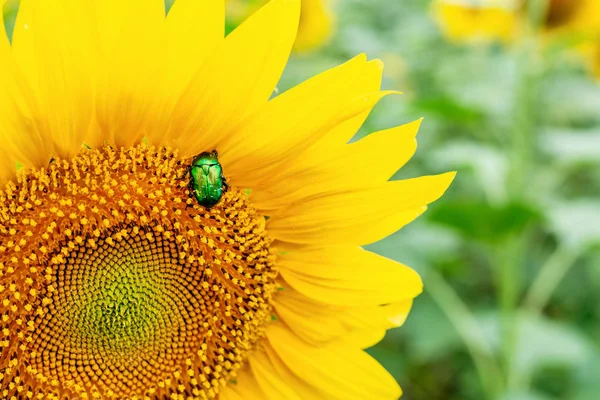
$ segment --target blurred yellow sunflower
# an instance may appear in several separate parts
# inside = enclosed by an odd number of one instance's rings
[[[493,42],[497,41],[508,43],[520,36],[527,19],[525,11],[528,1],[506,0],[438,0],[433,3],[433,15],[444,35],[449,40],[456,43]],[[546,14],[542,22],[541,31],[546,42],[563,41],[574,43],[573,47],[595,73],[600,77],[600,1],[594,0],[548,0]]]
[[[594,72],[600,78],[600,1],[594,0],[551,0],[545,22],[546,33],[549,40],[569,40],[573,43],[577,54],[582,57],[590,70]]]
[[[524,11],[528,1],[506,0],[479,0],[475,1],[463,0],[439,0],[434,3],[434,14],[445,35],[450,39],[456,41],[485,40],[494,40],[509,41],[515,38],[526,18]],[[596,34],[600,29],[600,2],[593,0],[548,0],[546,17],[543,21],[543,28],[546,33],[575,34]]]
[[[177,0],[166,17],[162,0],[23,0],[19,11],[12,43],[0,35],[0,181],[0,397],[4,399],[270,399],[397,399],[402,392],[393,378],[362,350],[380,340],[387,329],[401,325],[422,285],[419,276],[409,268],[360,248],[388,235],[415,219],[448,188],[454,173],[397,181],[387,181],[414,153],[419,121],[373,134],[353,144],[346,144],[384,93],[380,88],[382,65],[361,55],[270,100],[294,43],[300,12],[300,0],[273,0],[224,39],[224,1]],[[214,207],[204,207],[197,184],[203,176],[212,178],[204,183],[220,193]],[[213,176],[220,167],[225,176]]]
[[[449,40],[457,43],[480,42],[509,42],[515,38],[520,22],[516,10],[518,5],[516,1],[508,0],[438,0],[433,3],[433,14],[445,37]]]
[[[304,52],[315,50],[326,44],[330,38],[333,32],[335,24],[335,17],[331,9],[332,5],[332,0],[301,0],[301,12],[297,35],[293,48],[295,51]],[[238,23],[246,18],[257,9],[268,2],[268,0],[227,0],[230,12],[232,15],[234,23]]]
[[[600,2],[593,0],[549,0],[547,14],[543,25],[549,30],[560,30],[569,32],[596,33],[600,30],[599,21],[600,23]]]

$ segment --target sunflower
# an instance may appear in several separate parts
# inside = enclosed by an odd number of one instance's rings
[[[546,34],[549,40],[556,41],[564,41],[572,43],[572,48],[574,52],[596,76],[600,78],[600,27],[600,2],[593,0],[550,0],[547,17],[545,21]]]
[[[0,41],[0,181],[0,397],[4,399],[282,399],[397,399],[401,393],[394,379],[362,350],[381,340],[386,330],[402,324],[422,283],[412,269],[362,249],[412,221],[446,190],[455,174],[387,181],[416,151],[415,137],[420,121],[375,133],[355,143],[347,144],[385,91],[380,90],[382,63],[359,56],[271,99],[294,42],[300,13],[300,0],[272,0],[224,39],[224,5],[222,1],[177,0],[166,17],[162,0],[23,0],[17,18],[11,45],[3,34]],[[217,194],[214,206],[202,202],[205,188]]]
[[[434,4],[434,15],[445,36],[453,41],[460,42],[478,40],[510,42],[520,34],[526,19],[527,0],[480,0],[476,1],[454,0],[437,0]],[[596,37],[600,31],[600,2],[593,0],[548,0],[546,15],[542,22],[542,31],[548,38],[552,39],[558,36],[573,35],[583,36],[589,38]]]
[[[434,17],[445,37],[449,40],[456,43],[485,42],[509,42],[513,40],[519,27],[519,17],[516,12],[517,6],[516,1],[496,0],[465,1],[457,0],[438,0],[433,3],[433,11]]]
[[[600,21],[600,3],[594,0],[549,0],[547,14],[543,25],[549,30],[560,30],[568,32],[590,33],[597,33],[600,28],[598,24]]]
[[[489,42],[499,42],[510,43],[522,35],[527,18],[526,11],[528,1],[504,0],[479,0],[474,2],[461,0],[438,0],[433,3],[433,16],[447,39],[456,43]],[[548,0],[546,15],[541,22],[540,36],[545,44],[560,43],[578,57],[596,76],[600,78],[600,0]]]

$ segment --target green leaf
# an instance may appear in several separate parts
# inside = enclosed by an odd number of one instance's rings
[[[437,160],[441,167],[453,169],[459,171],[458,180],[455,184],[461,184],[465,185],[470,183],[473,187],[470,191],[482,192],[490,202],[499,203],[507,202],[508,194],[506,188],[508,185],[508,180],[509,162],[507,154],[493,147],[465,141],[455,141],[450,143],[445,143],[441,150],[436,151],[433,157]],[[467,174],[471,173],[472,177]]]
[[[480,122],[484,117],[484,113],[480,110],[475,109],[471,107],[465,106],[459,103],[452,98],[443,96],[433,97],[420,99],[413,102],[413,106],[416,111],[423,112],[435,116],[443,118],[448,121],[459,123],[467,123]]]
[[[565,244],[575,248],[583,249],[600,243],[600,201],[590,199],[588,200],[583,199],[581,200],[566,202],[559,202],[551,204],[549,213],[550,225],[551,229]]]
[[[544,366],[564,366],[575,368],[586,364],[592,356],[598,352],[597,348],[582,332],[567,324],[553,321],[545,317],[523,312],[517,317],[517,332],[516,349],[514,353],[514,367],[518,374],[531,376],[534,371]],[[500,348],[500,317],[494,312],[479,318],[493,345],[498,349]]]
[[[573,400],[597,400],[600,392],[600,354],[597,354],[586,363],[581,365],[578,369],[576,374],[576,378],[578,390],[577,390]]]
[[[596,163],[600,162],[600,130],[596,129],[588,129],[584,130],[578,129],[552,129],[544,132],[544,140],[543,144],[546,152],[547,152],[556,158],[565,162],[574,163],[578,163],[589,162]]]
[[[408,339],[410,343],[409,351],[412,358],[419,363],[431,362],[445,358],[454,353],[457,349],[461,349],[463,345],[459,335],[454,327],[445,315],[427,294],[423,294],[416,299],[414,307],[406,324],[400,330],[392,330],[388,335],[390,338],[399,335]]]
[[[586,75],[565,74],[549,84],[544,97],[543,112],[547,121],[557,125],[569,125],[588,126],[600,122],[600,117],[598,110],[600,107],[600,86],[593,84],[591,80]],[[569,102],[564,100],[569,98]]]
[[[518,392],[509,392],[504,394],[501,398],[501,400],[550,400],[552,399],[541,394],[530,391],[520,391]]]
[[[428,223],[425,219],[419,219],[410,225],[390,236],[365,247],[368,250],[405,264],[409,265],[420,273],[424,272],[427,265],[434,261],[444,261],[451,260],[457,256],[462,242],[462,239],[458,233],[445,227]],[[432,247],[437,250],[432,252]]]
[[[430,221],[455,229],[468,238],[485,242],[497,242],[513,234],[519,234],[531,223],[539,221],[542,217],[533,207],[523,203],[511,203],[499,206],[495,206],[481,202],[448,202],[435,206],[428,215]]]

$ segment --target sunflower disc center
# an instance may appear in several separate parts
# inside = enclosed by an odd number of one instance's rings
[[[144,251],[144,245],[149,246],[147,242],[137,246],[126,243],[120,244],[112,248],[104,242],[99,242],[99,247],[102,251],[92,253],[87,260],[83,257],[77,258],[68,264],[69,272],[61,271],[58,280],[58,295],[73,301],[73,308],[63,314],[67,321],[72,321],[72,327],[69,331],[73,339],[82,338],[90,348],[113,354],[116,357],[140,356],[139,349],[155,341],[159,333],[174,330],[166,328],[176,325],[176,321],[170,320],[173,316],[168,314],[168,310],[190,309],[195,305],[187,303],[177,303],[177,291],[170,293],[165,283],[169,281],[168,273],[178,264],[163,265],[151,253]],[[73,278],[73,271],[77,271],[84,279]],[[91,288],[101,288],[101,290],[88,290]],[[188,294],[191,289],[183,288]]]
[[[157,149],[140,146],[116,151],[110,148],[86,151],[69,161],[57,160],[46,170],[28,172],[0,193],[0,268],[8,267],[8,274],[0,275],[0,285],[11,289],[0,292],[0,314],[9,328],[9,347],[4,349],[0,361],[0,374],[4,373],[2,387],[18,387],[9,382],[34,381],[33,394],[75,397],[84,394],[92,398],[170,397],[176,394],[194,398],[214,398],[225,383],[232,379],[260,338],[271,314],[271,299],[277,275],[269,239],[264,229],[264,219],[248,205],[247,195],[232,187],[214,208],[208,209],[200,206],[190,194],[183,176],[190,161],[165,148]]]

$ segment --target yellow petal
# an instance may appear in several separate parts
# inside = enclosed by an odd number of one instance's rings
[[[244,187],[253,187],[260,184],[262,179],[284,168],[304,151],[339,124],[369,110],[384,96],[390,93],[373,90],[374,82],[380,82],[382,69],[380,61],[376,60],[365,63],[365,57],[361,55],[342,65],[319,75],[282,94],[271,101],[252,118],[242,125],[222,143],[222,160],[234,184],[238,182]]]
[[[370,329],[366,330],[360,330],[354,331],[338,339],[343,344],[354,348],[367,349],[374,346],[381,341],[385,337],[386,333],[386,329],[377,329],[375,330]]]
[[[293,373],[326,395],[328,399],[351,400],[395,400],[400,397],[401,391],[396,382],[382,366],[361,350],[338,343],[332,343],[322,347],[312,346],[300,339],[280,323],[271,323],[267,329],[267,337],[272,347]]]
[[[12,103],[12,99],[5,89],[9,85],[14,87],[15,83],[12,77],[12,72],[6,62],[10,60],[11,54],[10,46],[5,31],[4,20],[0,20],[0,87],[4,88],[0,92],[0,184],[4,184],[7,181],[14,178],[16,173],[16,160],[14,152],[16,145],[13,139],[16,133],[13,125],[15,121],[14,106]]]
[[[372,330],[387,330],[401,326],[405,321],[412,307],[413,299],[403,299],[403,300],[382,306],[360,307],[344,308],[342,320],[345,326],[351,327],[351,331]]]
[[[235,388],[237,384],[232,383],[228,383],[226,387],[222,389],[221,393],[220,393],[218,398],[221,400],[250,400],[250,397],[245,397],[247,398],[242,397],[236,390],[236,388]],[[254,399],[258,400],[256,397]]]
[[[346,143],[354,137],[369,115],[371,110],[367,111],[339,124],[335,126],[314,144],[322,148],[330,148],[338,146],[341,143]],[[383,63],[379,60],[373,60],[367,70],[368,74],[364,74],[365,79],[362,82],[362,87],[365,92],[374,92],[380,90],[382,81]]]
[[[359,141],[348,145],[340,143],[336,146],[323,146],[318,143],[304,153],[287,168],[265,179],[267,185],[252,193],[253,204],[261,210],[279,210],[298,199],[356,188],[370,186],[378,182],[382,183],[386,181],[412,157],[417,147],[415,139],[421,120],[394,128],[374,133]]]
[[[299,293],[290,287],[286,287],[283,291],[279,292],[275,298],[273,303],[276,311],[277,317],[283,321],[299,336],[310,343],[317,344],[324,344],[346,334],[352,330],[352,327],[345,324],[346,312],[347,308],[317,302]]]
[[[190,81],[202,64],[224,39],[225,9],[223,0],[200,1],[196,0],[176,0],[169,12],[166,21],[166,31],[168,50],[168,66],[166,87],[170,88],[173,93],[179,93]]]
[[[413,302],[412,300],[407,300],[409,301],[398,302],[386,305],[381,308],[381,312],[385,314],[388,321],[388,325],[385,329],[390,329],[402,326],[405,322],[407,318]]]
[[[39,119],[32,93],[16,64],[10,44],[5,33],[4,22],[0,20],[0,159],[0,184],[15,178],[16,172],[16,162],[22,164],[25,168],[34,167],[41,167],[47,165],[51,157],[53,147],[52,138],[48,135],[41,134],[35,121]]]
[[[159,146],[174,142],[182,133],[177,130],[169,130],[173,111],[182,94],[198,71],[212,55],[218,47],[222,45],[224,39],[225,7],[223,0],[208,1],[188,0],[177,0],[173,5],[168,13],[165,26],[166,46],[166,65],[164,73],[156,83],[157,89],[162,95],[152,115],[152,123],[146,133],[146,138],[150,143]]]
[[[365,245],[384,238],[418,217],[424,210],[426,205],[438,199],[445,191],[453,180],[455,173],[445,173],[445,174],[388,182],[380,186],[327,196],[311,198],[293,204],[279,215],[267,220],[267,228],[273,237],[282,241],[294,243],[342,244]]]
[[[334,305],[317,301],[300,293],[283,281],[284,290],[278,292],[274,299],[274,305],[278,318],[284,322],[300,337],[307,342],[317,345],[321,345],[347,336],[359,331],[375,331],[379,332],[399,326],[404,322],[411,307],[412,299],[404,300],[384,306],[364,306],[350,307]]]
[[[164,33],[165,13],[163,0],[95,0],[100,41],[104,44],[99,68],[101,72],[97,88],[97,107],[98,123],[102,133],[107,142],[119,146],[130,146],[155,130],[165,130],[164,126],[159,126],[155,117],[160,114],[163,96],[161,86],[157,84],[157,79],[162,79],[166,72],[166,39]]]
[[[261,351],[258,351],[250,357],[249,363],[256,379],[259,385],[266,395],[264,399],[281,400],[279,399],[292,400],[328,400],[290,371],[290,369],[284,364],[276,353],[269,346],[265,346]]]
[[[396,302],[400,300],[413,298],[422,292],[422,281],[418,274],[412,269],[397,262],[354,246],[333,246],[325,248],[306,248],[297,252],[292,251],[280,257],[279,263],[281,274],[287,283],[299,292],[310,298],[324,303],[345,306],[359,306],[378,305]]]
[[[362,126],[370,114],[371,110],[370,109],[335,126],[313,145],[309,150],[318,145],[321,148],[332,148],[339,147],[340,143],[347,144],[349,140],[353,138]],[[380,84],[374,84],[373,88],[369,88],[369,91],[375,91],[379,89]]]
[[[111,54],[126,41],[137,39],[141,41],[144,40],[143,34],[152,33],[164,21],[165,15],[164,0],[130,0],[126,1],[118,0],[85,0],[92,2],[96,11],[96,28],[98,32],[99,41],[105,54]]]
[[[57,155],[68,158],[77,153],[85,142],[97,143],[99,139],[98,133],[92,126],[94,107],[93,97],[94,91],[93,83],[97,64],[97,43],[93,33],[94,17],[90,2],[78,0],[66,0],[58,2],[47,0],[21,0],[14,36],[14,52],[35,93],[43,119],[39,121],[45,134],[52,137]]]
[[[242,370],[238,371],[236,380],[228,383],[222,390],[219,395],[219,400],[272,400],[265,397],[264,393],[258,385],[252,373],[248,367],[244,367]]]
[[[384,65],[382,61],[378,59],[375,59],[368,62],[366,67],[359,78],[356,83],[357,90],[361,90],[365,93],[369,93],[376,92],[381,90]],[[362,125],[362,124],[357,128],[351,125],[351,129],[343,128],[338,125],[333,127],[333,128],[317,141],[318,145],[325,147],[329,145],[337,145],[342,142],[346,143],[352,139],[358,131]],[[364,118],[363,123],[368,116],[371,110],[368,109],[358,116]],[[393,91],[387,93],[400,94],[402,92]]]
[[[222,136],[226,136],[233,126],[245,117],[253,113],[268,101],[286,64],[296,33],[300,10],[300,0],[274,0],[259,10],[226,38],[222,45],[199,70],[182,95],[173,112],[171,129],[167,136],[174,138],[175,147],[181,149],[184,155],[193,155],[202,151],[214,149]]]

